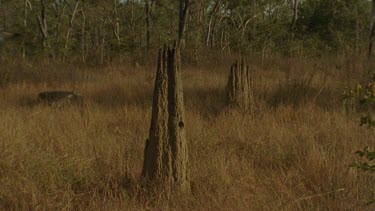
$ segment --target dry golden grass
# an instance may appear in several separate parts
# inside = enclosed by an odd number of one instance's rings
[[[9,210],[37,209],[42,210],[129,210],[149,209],[248,210],[373,210],[374,207],[363,205],[375,196],[375,177],[347,167],[357,159],[353,152],[366,146],[375,146],[375,130],[359,126],[357,113],[343,114],[340,101],[340,93],[345,87],[360,81],[364,68],[358,63],[337,60],[333,61],[303,61],[276,59],[271,62],[261,65],[252,60],[254,94],[256,98],[254,113],[245,115],[225,109],[225,89],[229,65],[224,63],[210,67],[193,68],[185,67],[183,73],[187,124],[187,132],[191,170],[192,194],[188,196],[175,195],[168,199],[162,195],[150,197],[138,184],[142,167],[144,146],[149,130],[153,85],[154,69],[151,64],[148,68],[134,68],[114,67],[98,70],[75,68],[65,72],[63,66],[53,68],[52,64],[30,66],[28,75],[11,75],[13,69],[23,68],[23,74],[28,67],[20,65],[7,65],[9,79],[0,90],[0,209]],[[84,113],[75,108],[56,109],[35,104],[36,93],[49,89],[73,89],[86,96],[87,104]],[[34,75],[40,67],[45,71],[53,69],[51,74]]]

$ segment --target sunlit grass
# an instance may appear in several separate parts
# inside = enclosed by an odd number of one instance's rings
[[[163,195],[151,197],[141,188],[139,181],[142,165],[145,140],[148,136],[153,89],[153,70],[113,67],[102,71],[84,70],[75,76],[74,83],[65,79],[58,80],[58,71],[50,79],[18,80],[4,85],[0,90],[0,205],[1,209],[45,209],[50,210],[73,209],[96,210],[153,209],[189,209],[212,210],[218,209],[253,210],[341,210],[372,209],[363,205],[375,195],[373,185],[375,181],[373,176],[362,174],[347,167],[357,158],[353,153],[358,149],[375,144],[375,131],[360,126],[356,114],[342,114],[340,104],[340,93],[347,85],[361,79],[359,74],[347,73],[356,76],[349,78],[339,70],[334,70],[324,62],[318,63],[325,68],[315,67],[311,63],[298,61],[278,66],[282,61],[268,67],[254,65],[252,73],[256,112],[245,115],[225,108],[225,89],[229,67],[225,65],[201,68],[185,67],[183,74],[188,142],[191,170],[192,194],[188,196],[176,196],[166,199]],[[73,107],[60,109],[50,108],[36,103],[36,93],[51,89],[73,90],[85,96],[86,102],[84,113]],[[294,84],[286,83],[288,77]],[[305,82],[312,76],[311,81]]]

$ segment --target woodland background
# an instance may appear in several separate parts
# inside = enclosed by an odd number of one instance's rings
[[[258,57],[263,59],[281,56],[304,58],[332,54],[349,55],[366,53],[371,19],[371,2],[366,0],[196,0],[186,1],[189,5],[183,54],[186,61],[192,64],[198,64],[220,54],[238,54]],[[178,38],[180,1],[172,0],[100,0],[2,0],[0,7],[1,25],[0,30],[15,33],[15,41],[6,43],[7,49],[1,54],[16,55],[26,58],[46,57],[56,60],[66,59],[92,65],[104,64],[117,59],[130,58],[138,62],[145,61],[150,52],[154,52],[166,43],[170,44]]]

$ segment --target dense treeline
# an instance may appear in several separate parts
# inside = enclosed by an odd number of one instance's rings
[[[349,54],[363,52],[367,45],[369,35],[370,23],[371,2],[366,0],[209,0],[180,0],[188,3],[189,8],[186,23],[185,40],[183,44],[185,57],[192,61],[197,62],[212,53],[237,53],[267,57],[273,55],[281,55],[305,57],[322,55],[328,53]],[[165,43],[170,43],[178,39],[179,29],[180,1],[174,0],[2,0],[0,13],[2,31],[16,33],[13,39],[6,40],[2,55],[21,55],[26,58],[43,57],[58,59],[74,58],[85,63],[104,63],[121,55],[136,58],[142,58],[150,51],[155,51]]]

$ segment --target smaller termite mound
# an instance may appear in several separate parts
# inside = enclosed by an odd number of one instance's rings
[[[249,71],[249,66],[244,64],[243,59],[240,64],[237,60],[230,68],[230,73],[228,78],[227,93],[227,102],[230,108],[238,108],[245,111],[251,111],[253,106],[253,99],[251,85],[251,77]]]
[[[52,106],[60,107],[68,105],[73,105],[77,106],[82,107],[84,102],[83,96],[75,93],[71,91],[46,91],[38,94],[38,100],[42,103],[47,105]]]
[[[151,125],[149,133],[149,137],[146,141],[142,174],[142,178],[150,187],[158,189],[163,189],[168,192],[172,190],[186,193],[190,192],[190,185],[188,155],[187,142],[185,132],[185,116],[180,68],[180,56],[179,51],[176,46],[172,48],[165,47],[159,51],[158,63],[155,84],[152,112]]]

